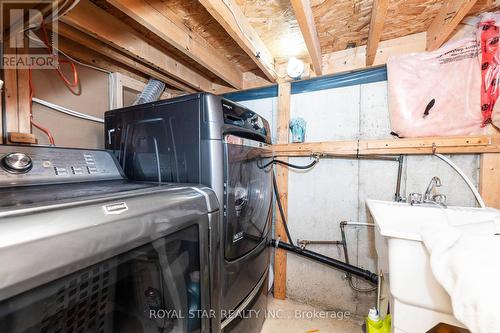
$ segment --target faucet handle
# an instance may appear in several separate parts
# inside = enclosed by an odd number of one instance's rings
[[[446,201],[447,199],[446,195],[442,194],[437,194],[432,197],[432,201],[436,202],[437,203],[442,205],[446,205]]]
[[[423,202],[423,198],[422,194],[418,193],[410,193],[407,200],[410,204],[411,205],[418,204]]]

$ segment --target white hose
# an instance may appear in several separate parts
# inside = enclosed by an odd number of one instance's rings
[[[435,157],[436,156],[451,166],[463,179],[467,184],[473,193],[475,197],[481,208],[485,208],[486,206],[481,196],[476,188],[472,182],[456,164],[452,161],[446,157],[441,154],[437,153],[435,153]]]

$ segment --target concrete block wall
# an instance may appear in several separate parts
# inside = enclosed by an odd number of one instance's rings
[[[398,164],[392,161],[341,159],[324,159],[310,171],[290,171],[289,176],[288,201],[288,219],[290,231],[294,239],[321,240],[341,240],[339,222],[343,220],[352,221],[373,222],[366,206],[366,199],[393,200],[396,186]],[[389,138],[390,129],[387,102],[387,81],[291,95],[291,118],[302,117],[307,121],[306,142],[320,141]],[[287,297],[328,310],[343,310],[364,316],[375,303],[375,292],[361,293],[352,290],[344,278],[344,273],[290,254],[287,257]],[[449,205],[475,206],[474,197],[461,177],[444,162],[433,156],[408,156],[405,161],[401,188],[403,196],[413,192],[423,193],[432,176],[439,176],[444,184],[438,191],[448,195]],[[376,257],[373,230],[365,227],[346,227],[350,262],[376,272]],[[479,157],[475,155],[455,155],[450,157],[477,186],[479,175]],[[277,106],[276,98],[242,102],[271,120],[275,134]],[[309,249],[344,260],[342,249],[334,245],[309,245]],[[310,162],[310,158],[290,158],[291,163],[305,164]],[[354,280],[363,288],[370,287],[365,282]]]

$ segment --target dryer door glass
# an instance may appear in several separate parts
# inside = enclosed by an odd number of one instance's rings
[[[267,236],[270,229],[272,193],[272,164],[270,164],[272,153],[268,146],[259,142],[234,136],[229,135],[225,137],[225,178],[225,256],[227,260],[234,260],[248,253],[260,244]]]
[[[0,325],[2,332],[17,333],[46,332],[50,333],[63,332],[90,332],[94,333],[129,332],[155,333],[162,332],[202,332],[200,269],[198,230],[198,225],[194,225],[174,234],[137,248],[11,298],[0,302]]]

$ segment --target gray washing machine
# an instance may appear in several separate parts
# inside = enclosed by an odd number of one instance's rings
[[[113,156],[106,151],[44,147],[0,146],[0,287],[0,325],[2,332],[166,332],[210,332],[210,323],[208,229],[211,220],[218,220],[218,203],[212,190],[202,186],[128,181],[122,174]]]
[[[267,244],[271,232],[272,198],[272,178],[270,129],[267,121],[255,112],[221,97],[206,93],[199,93],[172,99],[149,103],[106,112],[105,117],[106,148],[113,152],[129,179],[165,182],[181,182],[200,183],[213,189],[222,208],[220,219],[210,228],[211,258],[211,295],[212,307],[220,318],[212,321],[213,332],[259,332],[262,325],[267,304],[267,280],[270,254]]]

